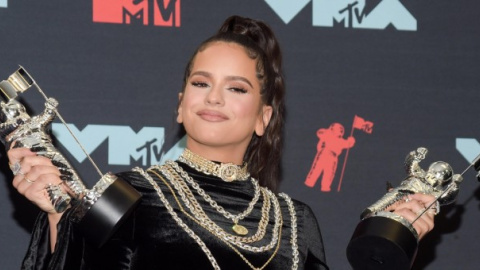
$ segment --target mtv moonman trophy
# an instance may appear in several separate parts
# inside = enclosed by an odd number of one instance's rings
[[[52,98],[48,98],[24,68],[20,68],[6,79],[0,82],[0,139],[7,151],[12,147],[26,147],[42,156],[48,157],[61,173],[61,183],[57,185],[49,184],[46,189],[55,211],[60,213],[64,211],[71,205],[73,213],[72,217],[88,241],[95,246],[100,246],[109,238],[124,219],[133,209],[140,198],[140,194],[132,187],[123,180],[110,173],[103,175],[90,157],[86,154],[99,173],[101,177],[92,189],[87,189],[74,169],[59,151],[53,146],[51,138],[47,132],[47,128],[56,116],[65,124],[63,119],[56,109],[58,102]],[[39,115],[31,117],[20,102],[16,100],[17,94],[25,91],[33,85],[36,87],[46,100],[44,111]],[[11,165],[14,174],[21,173],[21,166],[18,163]],[[61,186],[62,184],[67,193],[63,192]]]
[[[416,255],[418,246],[418,235],[412,224],[428,210],[432,208],[438,213],[440,205],[446,205],[454,202],[459,191],[458,186],[463,179],[462,175],[453,173],[451,166],[447,162],[438,161],[431,164],[426,172],[418,165],[425,157],[428,152],[426,148],[421,147],[414,151],[410,152],[405,159],[405,168],[408,174],[407,178],[401,182],[400,186],[391,189],[378,201],[364,210],[361,216],[361,221],[357,226],[347,248],[347,258],[354,269],[383,269],[387,270],[402,269],[410,269]],[[408,194],[421,193],[435,195],[436,201],[425,208],[412,223],[397,214],[387,211],[389,206],[406,201]]]

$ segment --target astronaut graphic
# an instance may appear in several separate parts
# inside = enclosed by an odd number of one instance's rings
[[[315,157],[309,173],[305,181],[306,186],[313,187],[322,173],[323,172],[321,183],[321,190],[328,193],[331,189],[331,185],[333,181],[337,167],[338,157],[344,149],[350,148],[354,146],[356,140],[352,136],[345,139],[343,138],[344,132],[344,127],[338,123],[332,123],[328,129],[322,128],[317,131],[317,135],[319,139],[317,146],[317,153]]]
[[[352,148],[355,144],[355,139],[353,136],[353,129],[360,129],[367,133],[371,134],[373,123],[365,120],[361,117],[355,116],[350,137],[344,138],[345,131],[343,125],[339,123],[332,123],[328,129],[322,128],[317,131],[317,136],[319,140],[317,144],[317,153],[313,161],[310,171],[307,176],[304,184],[309,187],[314,187],[321,175],[321,192],[330,192],[332,183],[334,179],[338,163],[338,158],[342,153],[343,150],[347,149],[347,157],[348,153],[348,149]],[[340,190],[341,179],[337,190]],[[343,169],[345,170],[346,157],[345,160]],[[342,169],[342,174],[341,178],[343,178],[343,171]]]

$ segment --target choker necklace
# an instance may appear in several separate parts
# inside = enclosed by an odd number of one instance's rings
[[[241,180],[243,181],[248,179],[250,175],[247,170],[247,163],[245,163],[241,166],[236,165],[232,163],[222,163],[218,164],[202,157],[194,153],[186,148],[178,160],[203,173],[208,175],[212,175],[221,178],[223,181],[230,182],[237,180]]]

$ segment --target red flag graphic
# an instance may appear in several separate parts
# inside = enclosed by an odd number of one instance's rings
[[[359,129],[363,131],[368,134],[371,134],[373,129],[373,122],[367,121],[366,122],[363,118],[356,115],[355,116],[353,126],[355,129]]]

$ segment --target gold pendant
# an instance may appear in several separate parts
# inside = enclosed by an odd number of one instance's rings
[[[232,226],[232,229],[236,234],[241,235],[243,236],[248,234],[248,229],[245,227],[241,225],[236,224]]]
[[[236,180],[237,176],[238,165],[237,167],[236,165],[229,163],[225,164],[221,164],[220,169],[220,178],[225,181],[227,182],[231,182],[235,180]]]

